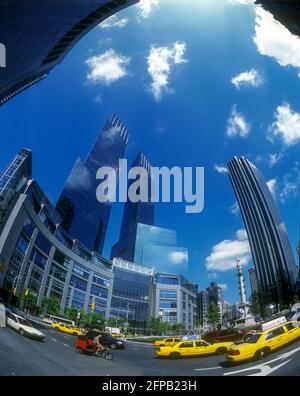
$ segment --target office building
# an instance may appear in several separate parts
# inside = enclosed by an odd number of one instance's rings
[[[22,190],[28,181],[31,177],[32,173],[32,158],[31,151],[27,149],[22,149],[19,153],[15,155],[7,166],[4,170],[0,175],[0,230],[1,228],[1,224],[14,201],[16,194]]]
[[[63,220],[61,224],[71,237],[81,242],[88,248],[101,254],[102,252],[109,220],[111,211],[111,202],[101,203],[97,200],[96,193],[100,181],[96,179],[96,175],[99,168],[104,167],[110,167],[118,170],[119,164],[119,159],[123,158],[129,137],[128,131],[115,114],[111,119],[106,122],[102,130],[97,137],[95,142],[86,160],[78,159],[75,164],[66,182],[56,207]]]
[[[212,301],[217,307],[219,315],[218,324],[220,325],[222,324],[223,310],[223,297],[222,288],[215,282],[211,282],[210,285],[206,290],[208,297],[208,299],[209,305]]]
[[[255,271],[258,283],[259,292],[264,303],[274,303],[283,306],[288,305],[292,300],[297,277],[297,269],[295,261],[288,237],[286,229],[270,191],[260,172],[252,163],[243,157],[239,159],[235,157],[228,163],[229,176],[235,192],[244,221],[253,258]]]
[[[153,296],[153,289],[154,273],[153,269],[139,266],[121,259],[114,259],[113,264],[114,282],[112,295],[110,315],[112,318],[116,318],[116,324],[119,319],[125,319],[129,327],[137,332],[142,329],[145,329],[152,312]]]
[[[199,324],[201,332],[207,332],[209,329],[208,316],[209,300],[208,291],[204,290],[197,293],[197,323]]]
[[[0,260],[2,264],[0,275],[0,287],[3,293],[11,293],[13,288],[19,297],[28,288],[35,297],[37,306],[41,306],[44,297],[55,297],[60,303],[60,310],[62,314],[67,307],[81,308],[88,312],[93,303],[95,307],[94,311],[108,317],[110,309],[111,294],[113,283],[113,275],[111,262],[97,254],[90,251],[70,238],[60,226],[61,219],[43,192],[35,181],[29,180],[24,191],[18,194],[18,198],[11,210],[0,235]]]
[[[257,282],[256,272],[254,268],[250,268],[248,271],[250,283],[251,290],[251,294],[260,292],[259,291],[258,288],[258,280]]]
[[[117,257],[129,261],[139,263],[141,262],[136,260],[136,256],[137,240],[139,236],[139,225],[142,224],[151,226],[154,225],[154,205],[151,201],[151,177],[150,179],[151,166],[147,158],[143,153],[139,153],[133,162],[130,168],[139,167],[144,168],[148,176],[147,180],[148,202],[135,202],[127,201],[124,206],[122,222],[119,240],[111,249],[111,259]],[[128,190],[135,181],[135,180],[129,181]]]
[[[178,271],[185,276],[188,271],[188,250],[185,248],[177,245],[177,235],[176,231],[160,227],[146,225],[138,223],[136,227],[136,232],[132,241],[133,251],[133,261],[138,265],[154,268],[155,272],[175,273]]]
[[[173,275],[162,273],[155,273],[155,317],[157,317],[163,322],[168,322],[173,325],[178,324],[183,324],[188,331],[194,331],[197,320],[197,307],[196,303],[197,295],[197,286],[180,275]]]
[[[257,0],[256,4],[262,5],[265,10],[270,12],[274,18],[287,28],[291,33],[300,37],[300,3],[296,0]]]
[[[19,93],[44,79],[55,66],[62,62],[67,54],[81,38],[93,28],[106,19],[124,8],[138,2],[138,0],[47,0],[40,1],[29,0],[6,0],[0,2],[0,32],[1,42],[6,46],[6,67],[1,68],[0,79],[0,106]]]

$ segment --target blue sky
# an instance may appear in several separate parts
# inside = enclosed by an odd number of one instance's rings
[[[287,228],[294,253],[298,239],[299,216],[300,78],[300,41],[249,0],[143,0],[142,4],[123,11],[100,27],[98,26],[76,45],[63,62],[51,72],[47,79],[21,94],[0,109],[1,136],[0,168],[4,167],[14,153],[24,146],[32,149],[34,157],[34,176],[54,203],[57,199],[67,176],[77,156],[85,158],[98,132],[107,118],[115,111],[127,127],[131,135],[127,153],[128,160],[133,159],[138,151],[143,151],[154,166],[205,166],[205,210],[199,214],[185,214],[183,204],[159,204],[156,209],[156,225],[174,229],[178,232],[179,245],[189,248],[189,278],[205,289],[212,279],[224,286],[224,298],[231,302],[238,301],[238,288],[234,263],[237,254],[243,259],[248,296],[249,286],[247,270],[252,266],[241,215],[235,209],[235,197],[224,165],[235,155],[244,155],[258,166],[272,190]],[[109,255],[110,247],[118,240],[122,208],[122,204],[114,206],[104,254]],[[181,272],[178,263],[173,270]]]

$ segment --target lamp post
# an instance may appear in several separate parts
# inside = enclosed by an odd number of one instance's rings
[[[127,306],[127,310],[126,325],[126,333],[127,335],[128,328],[129,322],[128,324],[129,318],[129,311],[130,305],[128,302]]]

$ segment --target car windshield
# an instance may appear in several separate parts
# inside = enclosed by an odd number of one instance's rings
[[[33,326],[26,320],[20,317],[17,318],[17,319],[19,323],[19,324],[31,327]]]
[[[260,332],[255,334],[249,334],[245,336],[244,341],[247,343],[254,343],[252,344],[256,343],[261,336]]]

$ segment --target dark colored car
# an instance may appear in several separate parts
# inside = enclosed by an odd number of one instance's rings
[[[126,345],[126,343],[122,340],[116,338],[106,333],[102,333],[101,340],[102,345],[113,349],[125,349]]]
[[[232,329],[228,329],[210,332],[211,333],[207,333],[201,338],[204,340],[208,342],[227,342],[240,340],[244,337],[243,336],[249,332],[248,330],[244,330],[233,328]]]

